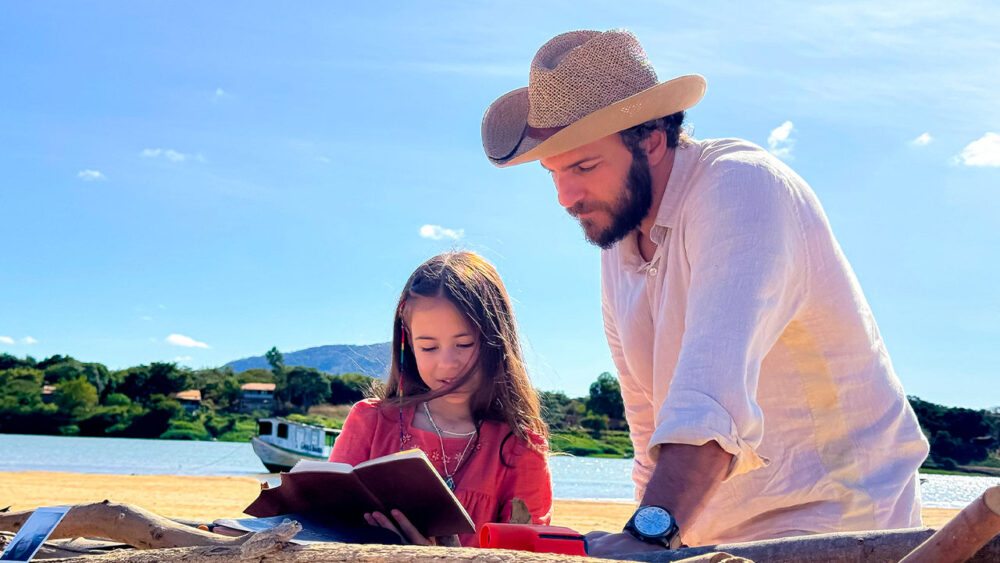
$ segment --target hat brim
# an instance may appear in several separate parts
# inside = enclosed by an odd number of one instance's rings
[[[598,110],[566,126],[545,139],[537,139],[528,135],[527,117],[528,113],[528,89],[523,87],[499,97],[487,110],[483,118],[482,133],[484,149],[491,162],[498,167],[511,166],[560,154],[647,121],[688,109],[699,102],[706,91],[706,81],[701,75],[686,75],[664,82]]]

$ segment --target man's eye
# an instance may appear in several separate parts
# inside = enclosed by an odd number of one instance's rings
[[[598,166],[597,164],[592,164],[590,165],[578,165],[577,167],[578,171],[583,172],[588,172],[592,170]]]

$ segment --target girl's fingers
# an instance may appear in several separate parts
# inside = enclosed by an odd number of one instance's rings
[[[393,517],[403,530],[405,536],[409,539],[410,543],[420,545],[433,545],[433,543],[427,538],[422,535],[416,528],[405,516],[402,512],[394,508],[391,512]]]
[[[395,533],[405,540],[406,538],[387,516],[379,512],[371,512],[372,525],[379,526]]]

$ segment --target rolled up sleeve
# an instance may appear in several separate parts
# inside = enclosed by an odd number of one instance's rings
[[[761,362],[803,302],[807,254],[803,231],[793,203],[794,193],[782,180],[753,167],[736,165],[721,172],[711,187],[693,195],[677,229],[691,271],[680,352],[666,397],[656,414],[656,426],[648,445],[648,455],[655,460],[659,445],[669,443],[700,445],[713,441],[734,457],[726,479],[769,464],[757,451],[765,430],[762,412],[756,398]]]

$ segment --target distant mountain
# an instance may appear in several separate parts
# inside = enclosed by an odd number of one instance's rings
[[[357,372],[373,377],[384,379],[388,371],[391,352],[391,342],[385,342],[368,345],[329,345],[310,348],[283,354],[285,365],[290,367],[299,366],[313,367],[330,374]],[[269,365],[265,357],[262,355],[233,361],[226,364],[237,373],[248,369],[257,368],[269,369]]]

